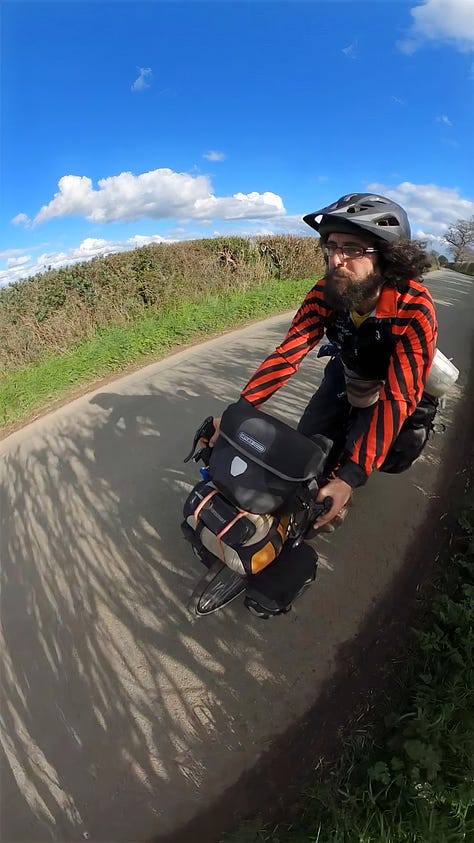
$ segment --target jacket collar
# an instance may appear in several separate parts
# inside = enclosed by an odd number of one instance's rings
[[[397,312],[397,305],[399,294],[396,288],[384,286],[382,289],[381,294],[376,305],[375,314],[376,318],[392,318],[396,316]]]

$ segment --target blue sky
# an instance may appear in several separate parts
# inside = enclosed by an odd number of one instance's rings
[[[473,139],[474,21],[472,0],[316,0],[277,2],[270,0],[144,2],[61,0],[57,2],[2,0],[2,84],[0,285],[45,269],[155,241],[214,236],[218,234],[303,233],[312,236],[300,217],[351,191],[381,192],[400,201],[409,213],[414,236],[425,237],[437,251],[447,251],[440,237],[452,221],[474,215]]]

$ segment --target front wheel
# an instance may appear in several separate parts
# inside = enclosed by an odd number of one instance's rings
[[[190,599],[189,608],[192,613],[199,617],[211,614],[227,605],[245,591],[246,583],[246,578],[233,571],[219,560],[213,563],[197,585]]]

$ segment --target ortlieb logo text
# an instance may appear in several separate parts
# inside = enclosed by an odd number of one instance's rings
[[[243,442],[248,445],[252,448],[260,453],[264,453],[266,450],[266,446],[256,440],[244,432],[238,432],[238,438]]]

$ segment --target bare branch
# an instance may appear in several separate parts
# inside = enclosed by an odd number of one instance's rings
[[[450,251],[452,252],[455,262],[461,262],[471,256],[472,248],[474,245],[474,216],[469,220],[459,220],[449,228],[444,236],[444,240],[448,243]]]

